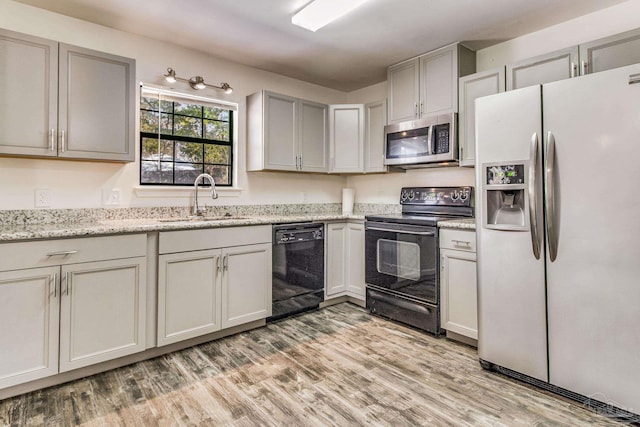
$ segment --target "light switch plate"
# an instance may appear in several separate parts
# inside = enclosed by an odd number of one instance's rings
[[[35,189],[35,208],[46,208],[52,206],[53,197],[51,189]]]

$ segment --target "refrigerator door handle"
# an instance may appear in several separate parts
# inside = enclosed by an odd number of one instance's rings
[[[555,165],[555,138],[551,131],[547,135],[546,158],[545,195],[545,211],[547,230],[547,237],[549,249],[549,258],[551,262],[555,261],[557,254],[558,238],[557,231],[557,227],[555,219],[555,187],[554,183]]]
[[[528,192],[529,204],[530,228],[533,254],[538,261],[540,258],[540,246],[537,209],[537,183],[538,157],[538,143],[539,139],[536,131],[531,138],[531,148],[529,170],[529,181]]]

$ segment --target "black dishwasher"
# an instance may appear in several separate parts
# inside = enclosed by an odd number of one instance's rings
[[[266,321],[272,321],[317,308],[324,299],[324,225],[320,223],[295,223],[297,224],[277,225],[273,226],[272,275],[272,315]]]

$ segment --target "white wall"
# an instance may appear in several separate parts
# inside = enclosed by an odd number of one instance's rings
[[[568,21],[477,51],[476,59],[477,71],[483,71],[528,58],[558,50],[630,30],[640,28],[640,0],[630,0],[623,3]]]
[[[7,0],[0,0],[0,28],[16,31],[137,59],[137,80],[166,86],[162,76],[168,66],[174,68],[179,76],[202,75],[207,82],[228,81],[234,89],[233,95],[225,95],[212,89],[198,93],[239,103],[238,136],[238,185],[242,190],[236,198],[223,191],[215,204],[290,203],[311,202],[339,202],[346,178],[338,176],[274,173],[247,173],[245,165],[246,130],[245,97],[263,88],[294,96],[329,103],[342,103],[348,101],[346,93],[318,86],[234,63],[199,52],[86,22]],[[137,191],[139,163],[124,164],[35,159],[0,158],[0,209],[34,209],[34,189],[47,188],[53,192],[53,208],[82,208],[102,206],[102,189],[121,189],[122,206],[185,206],[191,204],[190,191]],[[176,83],[174,88],[192,91],[186,84]]]

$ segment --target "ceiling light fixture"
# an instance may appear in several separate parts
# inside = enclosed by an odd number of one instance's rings
[[[189,83],[192,88],[196,90],[200,90],[204,89],[208,87],[218,89],[224,91],[225,94],[230,94],[233,92],[233,88],[226,82],[222,82],[220,86],[212,85],[205,82],[203,76],[195,76],[188,79],[183,78],[176,76],[175,70],[171,68],[167,68],[167,73],[163,75],[168,83],[174,83],[178,81]]]
[[[314,0],[292,17],[292,23],[296,25],[314,32],[340,17],[351,11],[367,1],[368,0]]]

